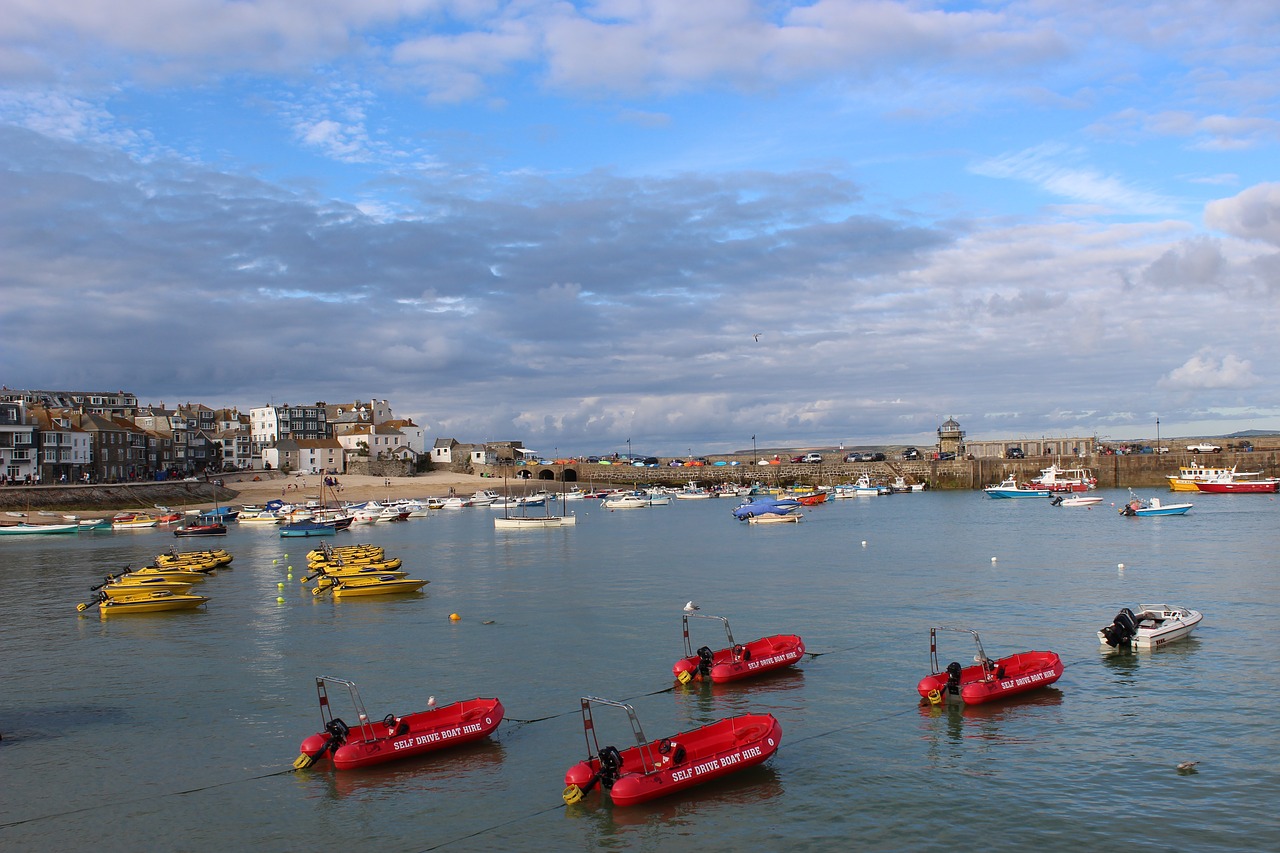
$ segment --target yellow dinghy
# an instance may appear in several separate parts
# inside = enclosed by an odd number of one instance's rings
[[[207,572],[174,568],[170,569],[155,567],[145,567],[141,569],[128,571],[128,576],[141,577],[161,577],[173,581],[196,583],[202,582],[209,576]]]
[[[352,560],[344,558],[327,561],[314,561],[308,563],[308,570],[314,572],[329,572],[342,569],[363,568],[382,570],[395,570],[400,568],[403,561],[399,558],[372,561]]]
[[[164,591],[179,595],[188,593],[193,586],[192,582],[170,580],[161,576],[140,577],[136,576],[124,576],[92,589],[112,598],[118,598],[156,591]]]
[[[364,596],[406,593],[417,592],[430,581],[419,580],[387,574],[380,574],[371,577],[324,579],[313,591],[313,595],[320,595],[329,590],[335,597]]]
[[[156,560],[157,565],[163,565],[172,563],[193,562],[211,562],[216,566],[222,566],[229,565],[234,559],[232,554],[224,549],[213,549],[211,550],[189,551],[172,551],[166,554],[157,555]]]
[[[174,610],[191,609],[201,606],[210,599],[205,596],[173,593],[168,591],[157,590],[116,597],[100,594],[98,608],[101,616],[124,614],[135,614]],[[82,603],[76,607],[78,611],[83,612],[93,605],[89,603]]]
[[[347,558],[357,558],[380,559],[384,556],[384,549],[380,546],[365,544],[358,545],[333,547],[329,546],[309,551],[306,558],[310,561],[317,561],[330,560],[338,557]]]
[[[333,581],[382,575],[401,577],[407,576],[407,572],[402,570],[387,570],[379,568],[360,566],[350,566],[348,567],[333,567],[316,570],[311,574],[303,578],[303,583],[314,578],[319,578],[317,586],[327,585]]]

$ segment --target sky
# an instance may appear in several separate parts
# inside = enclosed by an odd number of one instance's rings
[[[249,407],[385,399],[434,438],[519,441],[549,453],[717,453],[748,448],[933,443],[940,423],[953,416],[972,440],[1091,434],[1107,438],[1201,435],[1280,428],[1280,52],[1280,4],[1226,0],[955,2],[726,0],[551,2],[484,0],[0,0],[0,381],[11,388],[129,391],[145,403]]]

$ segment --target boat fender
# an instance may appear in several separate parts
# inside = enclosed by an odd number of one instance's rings
[[[699,658],[698,671],[704,676],[709,676],[711,668],[714,662],[714,655],[711,649],[707,646],[703,646],[696,651]]]
[[[599,751],[598,756],[600,764],[599,781],[606,790],[611,790],[620,773],[624,761],[620,753],[615,746],[607,746]]]
[[[942,701],[942,694],[936,689],[932,689],[927,695],[928,702],[932,705],[939,705]]]
[[[953,661],[946,668],[948,679],[945,686],[947,691],[952,694],[959,694],[961,676],[963,669],[960,663]]]

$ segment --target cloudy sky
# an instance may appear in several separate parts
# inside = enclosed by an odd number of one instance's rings
[[[972,439],[1087,434],[1172,436],[1280,428],[1280,67],[1280,5],[1227,0],[956,2],[725,0],[526,0],[5,0],[0,18],[0,379],[10,387],[133,391],[144,401],[235,406],[385,398],[436,436],[469,441],[513,439],[558,452],[711,452],[748,447],[929,442],[940,422],[954,415]]]

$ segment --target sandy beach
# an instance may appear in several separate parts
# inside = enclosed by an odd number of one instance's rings
[[[409,477],[380,477],[361,475],[337,475],[336,499],[346,502],[439,496],[448,496],[452,488],[458,495],[469,495],[480,489],[493,489],[502,492],[502,481],[490,478],[447,471],[432,471]],[[280,475],[255,481],[248,475],[223,476],[225,487],[238,493],[235,503],[260,506],[271,499],[281,499],[292,502],[314,498],[319,498],[323,477],[319,475]]]

